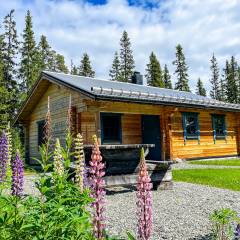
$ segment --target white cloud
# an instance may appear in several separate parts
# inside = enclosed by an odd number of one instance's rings
[[[154,51],[159,58],[162,65],[166,63],[173,73],[174,68],[172,65],[175,55],[175,47],[177,43],[181,43],[184,49],[187,62],[189,66],[190,84],[192,89],[195,89],[196,82],[198,77],[202,78],[208,87],[209,69],[209,59],[214,51],[219,63],[222,67],[226,59],[233,55],[235,55],[239,61],[240,55],[240,22],[238,17],[240,10],[240,2],[237,0],[190,0],[169,0],[155,1],[157,7],[153,8],[144,8],[144,1],[138,1],[143,4],[136,6],[129,6],[126,0],[109,0],[105,5],[93,5],[80,0],[37,0],[33,1],[19,0],[12,0],[6,1],[0,0],[0,16],[2,20],[5,14],[12,8],[16,8],[16,17],[19,31],[22,31],[24,24],[24,18],[26,10],[30,9],[33,15],[34,29],[38,40],[41,34],[45,34],[53,48],[66,56],[68,64],[72,58],[76,64],[79,62],[83,52],[89,52],[97,77],[108,78],[108,71],[111,65],[114,51],[119,49],[119,41],[122,31],[126,29],[131,39],[136,63],[136,69],[144,74],[145,68],[150,52]]]

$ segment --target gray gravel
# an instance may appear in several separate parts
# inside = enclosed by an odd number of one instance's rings
[[[211,232],[211,226],[209,220],[209,215],[216,209],[228,207],[240,212],[240,192],[237,192],[204,186],[195,184],[183,183],[174,183],[174,190],[157,191],[153,192],[154,210],[154,230],[152,239],[156,240],[161,239],[178,240],[209,239],[208,237]],[[108,196],[107,197],[107,226],[109,231],[113,234],[119,234],[126,237],[125,231],[129,230],[134,233],[136,232],[136,219],[135,192],[127,192]]]

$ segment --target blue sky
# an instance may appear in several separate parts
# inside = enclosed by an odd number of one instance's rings
[[[209,90],[209,59],[214,51],[221,67],[223,67],[225,60],[233,54],[240,63],[240,1],[236,0],[160,0],[136,0],[90,0],[86,1],[82,0],[10,0],[6,1],[0,0],[0,21],[14,7],[19,37],[24,26],[24,19],[27,9],[30,9],[32,14],[36,40],[38,41],[41,34],[46,35],[52,47],[66,57],[68,66],[73,58],[74,64],[78,64],[83,53],[88,51],[98,78],[108,78],[108,72],[111,65],[114,52],[119,49],[119,40],[123,30],[127,30],[131,39],[134,54],[136,69],[144,74],[150,52],[154,51],[159,59],[162,66],[167,63],[171,72],[175,71],[172,62],[175,57],[175,46],[179,43],[183,45],[187,62],[189,66],[190,86],[194,92],[197,78],[201,77]]]

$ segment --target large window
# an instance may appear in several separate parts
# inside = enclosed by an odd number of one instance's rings
[[[198,113],[192,113],[184,112],[183,114],[182,112],[183,121],[184,139],[185,143],[187,139],[198,139],[199,141],[200,135],[198,119]]]
[[[44,130],[45,120],[43,120],[38,122],[37,121],[38,135],[38,146],[42,146],[40,145],[44,144]]]
[[[101,130],[102,144],[121,144],[122,140],[121,132],[121,116],[120,114],[108,113],[101,113]]]
[[[213,114],[212,117],[212,122],[213,130],[214,142],[217,139],[225,139],[226,135],[227,131],[226,133],[225,120],[225,115],[219,115]]]

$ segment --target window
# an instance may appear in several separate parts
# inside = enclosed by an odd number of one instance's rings
[[[214,115],[216,114],[212,115],[212,120],[213,130],[214,142],[217,139],[225,139],[226,135],[227,131],[226,133],[225,120],[225,115]]]
[[[40,145],[44,144],[45,140],[44,142],[44,130],[45,120],[43,120],[38,122],[37,121],[38,129],[38,146],[42,146]]]
[[[195,139],[200,140],[200,134],[198,120],[198,113],[182,113],[183,121],[184,140],[185,143],[187,139]]]
[[[121,135],[121,116],[120,114],[102,113],[101,114],[101,131],[102,143],[105,144],[119,144],[122,142]]]

